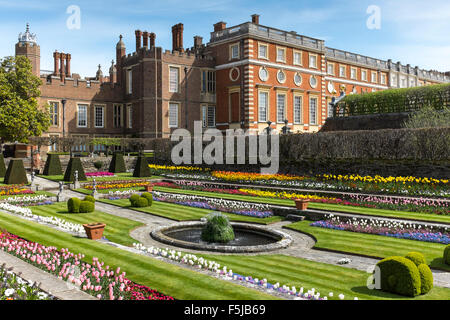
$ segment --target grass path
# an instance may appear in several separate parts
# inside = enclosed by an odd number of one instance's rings
[[[336,230],[310,226],[311,221],[300,221],[284,227],[286,228],[303,232],[311,235],[315,237],[317,241],[314,248],[316,248],[363,255],[379,258],[384,258],[390,256],[403,256],[412,251],[417,251],[423,253],[430,267],[443,270],[450,271],[450,266],[443,263],[443,254],[445,245],[441,244],[405,239],[399,239],[385,236],[352,232],[348,231]]]
[[[392,218],[400,218],[417,220],[431,222],[439,222],[450,223],[450,216],[445,216],[423,213],[392,210],[356,207],[334,204],[310,203],[308,207],[312,209],[319,209],[335,211],[340,211],[349,213],[380,216]],[[276,205],[290,206],[295,207],[294,200],[271,198],[259,197],[255,196],[237,195],[228,194],[216,192],[210,192],[191,190],[178,189],[165,187],[154,187],[154,191],[159,191],[175,193],[205,196],[234,200],[238,200],[250,202],[264,203]]]
[[[104,235],[108,240],[128,246],[130,246],[137,241],[129,236],[130,231],[136,228],[144,225],[143,223],[120,217],[98,211],[97,210],[91,213],[80,213],[72,214],[67,212],[67,204],[65,203],[57,203],[50,205],[30,207],[30,208],[34,214],[42,216],[54,216],[76,224],[84,224],[97,222],[101,222],[106,224]]]
[[[82,238],[78,238],[66,233],[55,230],[49,227],[4,213],[0,212],[0,228],[31,241],[37,242],[43,245],[69,249],[72,253],[84,253],[86,262],[92,263],[92,258],[96,257],[114,269],[119,267],[126,272],[129,279],[137,283],[148,286],[165,294],[173,296],[177,299],[207,300],[249,300],[274,299],[274,297],[260,292],[202,274],[148,257],[132,253],[98,242]]]

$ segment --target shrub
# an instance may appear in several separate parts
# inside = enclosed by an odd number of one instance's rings
[[[95,204],[93,202],[89,201],[81,201],[80,203],[79,212],[82,213],[90,213],[94,211],[95,209]]]
[[[418,267],[421,283],[421,294],[425,294],[429,292],[433,287],[433,276],[432,272],[428,266],[429,265],[424,264],[420,264]]]
[[[212,213],[206,217],[207,222],[202,231],[201,235],[202,241],[212,242],[225,243],[230,241],[234,239],[235,237],[233,229],[227,217],[220,213]]]
[[[87,195],[86,197],[85,195],[84,201],[89,201],[93,203],[97,202],[96,201],[94,197],[89,195]]]
[[[133,194],[129,199],[132,207],[135,207],[138,200],[139,200],[140,196],[137,194]]]
[[[423,254],[418,252],[410,252],[404,257],[410,260],[415,263],[416,266],[418,266],[421,264],[427,264],[426,260]]]
[[[445,263],[449,265],[450,265],[450,244],[445,247],[444,252],[443,258],[444,262]]]
[[[443,110],[437,110],[431,106],[427,106],[411,114],[408,119],[404,122],[403,127],[408,128],[418,128],[447,127],[450,122],[450,107],[444,107]]]
[[[141,196],[147,199],[148,203],[148,206],[151,206],[152,204],[153,199],[152,194],[148,192],[143,192]]]
[[[62,171],[60,159],[58,154],[53,154],[49,153],[48,155],[47,153],[47,159],[44,167],[43,174],[44,175],[48,176],[53,175],[63,175]]]
[[[74,181],[74,175],[75,171],[78,171],[78,181],[86,181],[87,179],[85,175],[84,169],[83,169],[80,158],[76,157],[72,158],[70,158],[68,165],[65,172],[64,178],[63,180],[67,182],[71,182]]]
[[[109,170],[107,171],[114,173],[122,173],[126,172],[126,168],[124,160],[123,155],[122,153],[117,152],[115,153],[114,153],[113,157],[110,163]]]
[[[25,169],[23,163],[22,159],[12,159],[9,163],[8,168],[5,175],[4,182],[6,184],[28,184],[28,182]]]
[[[136,165],[133,173],[133,177],[150,177],[151,175],[150,169],[148,165],[148,163],[145,157],[143,156],[139,156],[137,159]]]
[[[136,205],[136,207],[148,207],[149,205],[149,203],[147,199],[143,197],[141,197],[137,200]]]
[[[103,166],[103,162],[101,161],[95,161],[94,163],[94,167],[98,170],[100,170]]]
[[[3,153],[0,152],[0,177],[5,177],[6,170],[6,166],[5,165]]]
[[[421,291],[421,280],[419,271],[416,265],[410,260],[406,258],[398,256],[392,256],[384,259],[377,263],[377,265],[380,269],[381,283],[381,289],[385,291],[411,297],[419,295]]]
[[[73,197],[75,198],[70,198],[67,203],[68,208],[68,212],[71,213],[79,213],[80,211],[80,205],[81,201],[79,198]]]

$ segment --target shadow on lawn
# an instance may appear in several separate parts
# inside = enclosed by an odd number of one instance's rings
[[[361,294],[379,297],[382,298],[387,298],[399,300],[404,299],[410,299],[413,297],[409,297],[398,295],[391,293],[375,289],[370,289],[366,287],[368,286],[357,286],[359,287],[355,287],[351,288],[352,291]]]

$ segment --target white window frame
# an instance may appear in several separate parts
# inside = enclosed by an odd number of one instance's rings
[[[240,59],[240,46],[239,42],[231,44],[230,43],[229,50],[229,60]],[[237,55],[235,56],[233,56],[233,48],[234,48],[237,47]]]
[[[127,69],[126,73],[127,75],[127,84],[126,86],[127,94],[132,94],[132,69]]]
[[[371,82],[373,83],[377,83],[378,81],[378,76],[377,72],[372,71],[371,74]]]
[[[123,105],[121,104],[113,104],[113,127],[116,128],[122,128],[123,126],[123,121],[124,117],[123,112]]]
[[[77,104],[77,128],[87,128],[88,126],[88,110],[89,105],[87,104]],[[80,108],[81,110],[80,106],[81,107],[85,108],[85,125],[80,125]]]
[[[293,97],[293,123],[296,124],[302,124],[303,122],[303,95],[299,94],[294,94]],[[296,110],[296,99],[300,98],[300,103],[299,110]],[[296,111],[299,111],[298,117],[296,117]]]
[[[309,83],[312,88],[317,88],[318,82],[318,80],[316,76],[315,75],[311,75],[310,78]],[[314,86],[312,83],[313,78],[314,79],[316,83]]]
[[[279,92],[279,91],[275,94],[277,94],[276,99],[276,117],[277,123],[284,123],[284,121],[287,117],[286,111],[287,103],[287,96],[286,92]],[[284,96],[283,115],[282,119],[280,119],[280,100],[281,102],[280,96]]]
[[[303,65],[302,61],[303,57],[302,51],[296,50],[294,48],[293,53],[293,65],[303,66],[301,65]],[[299,56],[299,62],[296,62],[295,59],[295,55],[298,54]]]
[[[346,71],[347,69],[345,65],[339,65],[339,77],[344,78],[346,78]],[[341,70],[343,70],[343,75],[341,71]]]
[[[382,73],[384,74],[381,74],[381,84],[384,84],[385,85],[387,81],[387,77],[386,74]]]
[[[318,55],[316,54],[309,53],[308,61],[309,68],[318,69]],[[314,57],[315,58],[315,62],[314,64],[310,63],[313,61],[310,59]]]
[[[59,122],[60,116],[60,112],[59,101],[48,101],[48,103],[50,106],[50,110],[49,114],[51,118],[50,124],[51,122],[51,127],[59,127],[60,125],[60,120]],[[54,104],[56,104],[56,115],[54,112]],[[54,120],[56,120],[56,124],[54,124]]]
[[[350,72],[350,78],[354,80],[357,80],[358,79],[357,74],[357,68],[355,67],[351,67]],[[354,72],[354,77],[353,74],[353,70]]]
[[[297,86],[301,86],[302,82],[303,82],[303,78],[300,72],[296,72],[294,75],[293,80],[295,85]],[[298,82],[295,80],[297,75],[300,77],[300,81]]]
[[[94,106],[94,127],[97,128],[105,128],[105,105],[101,105],[97,104],[95,105]],[[97,126],[97,110],[98,108],[102,110],[102,115],[101,122],[102,122],[101,126]]]
[[[258,122],[267,122],[269,118],[269,111],[270,95],[270,91],[268,90],[264,90],[260,89],[259,91],[258,89]],[[261,109],[261,94],[262,94],[266,95],[266,104]],[[265,109],[265,117],[262,117],[262,114],[261,110],[264,109]]]
[[[319,97],[317,96],[310,96],[309,99],[309,124],[312,125],[317,125],[318,123],[318,117],[317,119],[318,113],[318,109]],[[313,113],[311,112],[313,109],[312,110],[312,105],[311,101],[313,100],[317,101],[314,109],[314,118],[312,117]]]
[[[284,84],[286,81],[287,77],[286,72],[283,71],[285,70],[281,70],[281,69],[277,71],[277,80],[280,84]],[[284,78],[285,79],[280,80],[279,76],[281,75],[279,74],[283,74]]]
[[[327,65],[327,74],[329,75],[333,75],[334,77],[335,73],[335,63],[328,62]],[[330,67],[332,67],[331,70],[333,72],[330,72]]]
[[[169,128],[178,128],[179,126],[179,112],[180,104],[178,103],[173,102],[169,102],[168,113],[168,124]],[[173,107],[176,107],[175,117],[175,121],[170,121],[173,120],[171,117],[171,108],[173,111]],[[176,125],[175,123],[176,121]]]
[[[368,71],[365,69],[361,69],[361,81],[369,82],[368,81]],[[365,75],[365,76],[362,75],[366,74]]]
[[[133,108],[132,104],[127,104],[127,117],[128,121],[127,124],[129,129],[130,129],[134,126],[132,126],[133,120]]]
[[[266,82],[269,78],[269,72],[266,67],[262,66],[262,68],[261,66],[258,72],[258,77],[259,77],[261,81]],[[267,74],[267,76],[265,78],[261,76],[261,72],[264,70],[265,70]]]
[[[261,59],[269,60],[269,45],[266,43],[264,43],[258,42],[258,58]],[[261,47],[265,47],[266,49],[266,56],[262,56],[260,53],[260,49]]]
[[[277,46],[276,49],[276,62],[286,63],[286,48],[284,47]],[[283,52],[282,59],[280,59],[279,54],[279,50],[281,50]]]
[[[178,66],[174,66],[170,65],[169,68],[169,92],[176,93],[180,92],[179,91],[180,73],[180,67]],[[173,73],[171,72],[175,70],[176,72],[176,80],[172,79],[172,78]],[[174,87],[175,85],[176,87],[176,88]]]

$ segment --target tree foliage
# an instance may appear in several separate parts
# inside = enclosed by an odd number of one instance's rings
[[[38,98],[40,94],[39,86],[43,83],[38,77],[32,74],[32,67],[30,62],[25,56],[19,56],[15,57],[7,57],[0,61],[0,137],[5,141],[11,141],[28,142],[28,137],[33,136],[40,136],[43,132],[47,130],[50,124],[49,109],[48,105],[43,108],[38,107]]]
[[[445,107],[441,110],[437,110],[431,106],[426,106],[418,111],[411,114],[408,120],[404,124],[405,128],[429,128],[450,127],[450,107]]]

